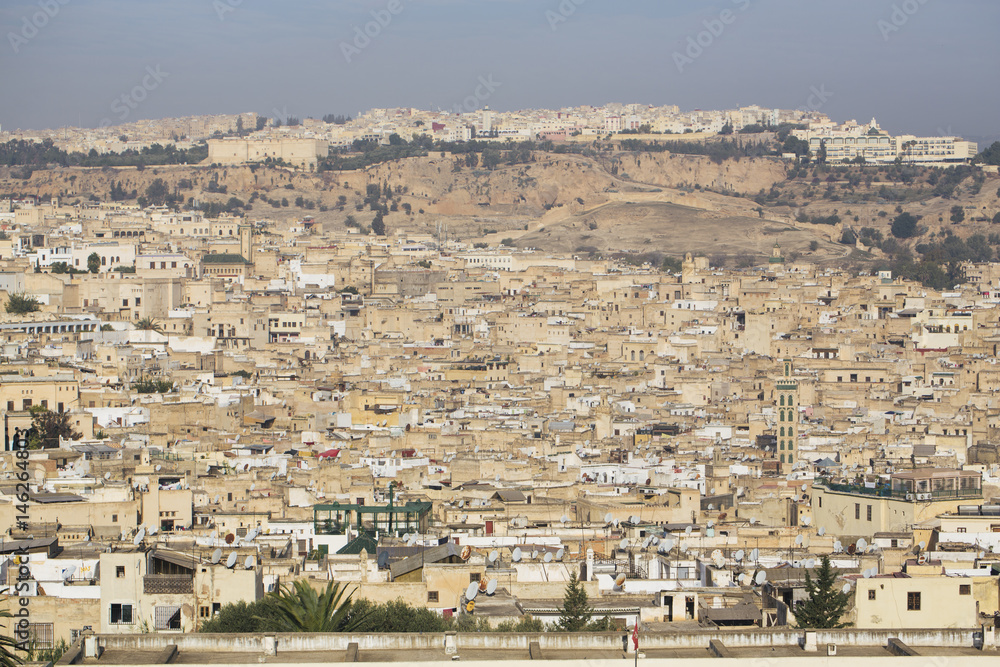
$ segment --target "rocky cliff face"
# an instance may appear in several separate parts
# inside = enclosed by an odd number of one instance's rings
[[[606,165],[600,160],[574,155],[535,154],[536,162],[500,168],[493,171],[454,166],[463,159],[433,153],[427,157],[406,159],[380,164],[361,171],[309,173],[279,168],[249,167],[165,166],[144,168],[80,168],[35,171],[29,180],[11,179],[7,169],[0,173],[0,191],[73,198],[92,194],[105,199],[114,181],[141,195],[154,180],[161,177],[172,190],[188,180],[192,188],[181,191],[186,197],[203,195],[212,181],[226,187],[226,195],[246,199],[255,191],[277,197],[271,190],[288,189],[332,206],[340,194],[363,194],[368,184],[405,186],[410,202],[440,215],[478,215],[487,210],[494,215],[538,215],[554,206],[580,204],[590,207],[607,201],[608,191],[625,191],[639,184],[668,188],[699,186],[753,195],[785,178],[784,166],[779,161],[749,158],[717,164],[704,157],[663,154],[620,155]],[[617,166],[619,176],[613,176],[608,167]]]
[[[615,159],[621,177],[636,182],[667,188],[676,188],[700,186],[745,195],[754,195],[787,178],[785,164],[779,160],[767,158],[742,158],[738,160],[727,160],[720,164],[713,162],[709,158],[700,156],[643,153],[639,154],[625,154]]]

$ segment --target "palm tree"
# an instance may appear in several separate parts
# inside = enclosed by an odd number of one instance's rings
[[[355,614],[355,605],[351,598],[354,592],[348,593],[347,588],[339,583],[329,582],[325,590],[320,594],[305,581],[299,579],[290,586],[282,585],[279,591],[274,593],[279,622],[283,630],[289,632],[308,632],[312,633],[349,632],[365,630],[370,612]]]
[[[154,318],[148,317],[143,317],[135,322],[135,326],[137,330],[146,330],[153,331],[157,333],[163,333],[163,328]]]
[[[0,634],[0,667],[16,667],[24,662],[23,659],[15,654],[17,646],[15,639],[4,634]],[[8,610],[0,611],[0,618],[14,618]],[[0,624],[0,628],[6,627]]]

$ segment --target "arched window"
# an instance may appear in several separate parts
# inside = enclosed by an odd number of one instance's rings
[[[788,405],[790,408],[793,404],[793,398],[792,396],[788,396]]]
[[[779,404],[780,406],[784,406],[785,404],[785,399],[784,395],[781,395],[779,399]]]
[[[780,436],[783,437],[785,436],[785,429],[786,428],[782,427],[780,429]]]
[[[779,410],[779,420],[783,422],[784,420],[784,410]]]

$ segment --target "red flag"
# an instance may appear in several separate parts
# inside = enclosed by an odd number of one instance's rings
[[[637,617],[634,629],[632,634],[632,638],[634,645],[636,651],[638,651],[639,643],[639,621]]]

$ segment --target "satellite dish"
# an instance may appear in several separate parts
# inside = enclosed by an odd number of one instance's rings
[[[925,565],[927,562],[927,555],[922,553],[918,558],[917,561],[919,565]]]
[[[745,554],[743,550],[739,550],[734,554],[734,558],[737,562],[741,562],[743,559]]]
[[[818,530],[818,535],[821,536],[825,535],[825,527],[820,527]]]
[[[249,531],[245,537],[243,541],[249,542],[254,540],[259,535],[259,531],[256,528]]]
[[[804,567],[808,569],[813,569],[816,565],[816,563],[814,559],[807,559],[804,563]]]
[[[491,563],[495,562],[499,559],[500,555],[498,550],[493,550],[489,555],[489,560]]]
[[[714,504],[712,504],[710,503],[707,508],[709,512],[714,510]]]
[[[799,546],[803,544],[804,540],[803,536],[800,534],[796,536],[795,540],[795,544]]]
[[[866,579],[871,578],[872,574],[870,569],[867,569],[863,571],[863,577]]]
[[[382,569],[386,568],[388,566],[389,556],[388,552],[383,551],[378,554],[377,563],[379,568]]]
[[[235,535],[232,533],[228,533],[225,538],[225,542],[228,544],[232,544],[235,540]]]
[[[140,528],[133,540],[133,545],[138,546],[144,538],[146,534],[145,528]]]
[[[217,504],[220,502],[221,496],[222,495],[217,494],[214,499],[214,503]]]
[[[835,541],[833,546],[834,552],[835,553],[840,553],[844,550],[843,549],[842,543],[838,540],[836,541]]]
[[[628,548],[629,542],[628,538],[622,538],[622,539],[619,544],[619,548],[622,550],[627,550]]]
[[[495,594],[498,585],[496,579],[492,579],[487,583],[486,593],[491,596]]]
[[[408,543],[410,539],[410,534],[408,533],[404,533],[402,537],[402,539],[403,541]]]
[[[461,521],[463,524],[468,522],[469,518],[469,516],[468,514],[464,514],[461,520]]]
[[[559,548],[556,553],[555,556],[556,560],[561,560],[564,556],[565,551],[563,548]]]
[[[254,555],[248,555],[244,561],[244,565],[245,569],[253,569],[254,565]]]
[[[620,520],[616,518],[613,520],[613,524],[615,528],[618,528],[620,524]]]
[[[103,477],[105,480],[109,480],[111,476],[111,474],[110,472],[106,472]]]
[[[233,568],[235,564],[238,557],[236,551],[231,552],[227,560],[226,565],[227,568]]]
[[[221,560],[222,552],[221,548],[218,548],[213,551],[211,558],[211,564],[217,564]]]
[[[149,528],[148,533],[150,535],[154,535],[157,533],[158,529],[155,525]]]
[[[685,534],[687,535],[691,535],[692,531],[692,526],[688,525],[685,530]]]
[[[478,594],[478,582],[471,582],[466,591],[466,599],[470,601],[474,600]]]
[[[925,541],[921,541],[918,545],[919,549],[923,550],[924,549],[926,548],[926,543]]]
[[[551,552],[546,552],[544,559],[543,559],[545,563],[549,563],[553,561],[553,556]]]
[[[715,521],[711,520],[707,523],[707,527],[709,528],[713,528],[714,526],[714,522]]]
[[[756,548],[752,550],[752,551],[749,559],[756,562],[759,558],[759,549]]]
[[[639,524],[641,520],[639,516],[632,515],[629,520],[631,524],[635,525]]]
[[[762,570],[757,573],[755,577],[755,581],[756,585],[760,586],[766,581],[767,577],[766,572]]]
[[[91,537],[89,534],[84,536],[84,540],[85,542],[89,542],[91,538]]]
[[[210,536],[210,539],[214,540],[217,539],[218,535],[218,533],[217,531],[213,531]]]
[[[625,573],[621,573],[616,576],[615,581],[615,585],[620,588],[622,587],[627,577]]]
[[[606,523],[611,523],[613,519],[612,513],[608,512],[604,517],[605,524]]]
[[[851,584],[846,582],[842,588],[842,592],[845,594],[849,593],[851,590]]]
[[[254,491],[256,486],[255,483],[252,483],[250,487],[250,491]]]
[[[159,472],[161,470],[162,466],[163,465],[157,464],[155,467],[155,471]]]
[[[856,544],[856,548],[861,551],[867,550],[868,545],[867,541],[863,538],[859,538]]]
[[[751,517],[749,521],[750,523],[750,525],[755,525],[757,521],[756,517]]]
[[[806,516],[802,518],[802,522],[804,526],[809,526],[811,523],[811,517],[807,516]]]
[[[536,560],[538,557],[538,552],[537,550],[533,550],[531,554],[531,559]]]
[[[805,492],[808,488],[808,485],[804,483],[801,487],[801,490]]]
[[[62,580],[67,581],[72,578],[78,568],[74,565],[71,565],[62,571]]]
[[[569,523],[570,519],[567,514],[566,516],[565,513],[560,519],[560,523],[564,524]]]
[[[512,562],[520,562],[522,558],[522,552],[520,548],[516,547],[512,553]]]
[[[461,552],[461,558],[464,560],[468,560],[471,555],[471,548],[469,545],[465,545]]]
[[[647,549],[651,541],[651,537],[646,537],[643,541],[641,549]]]

